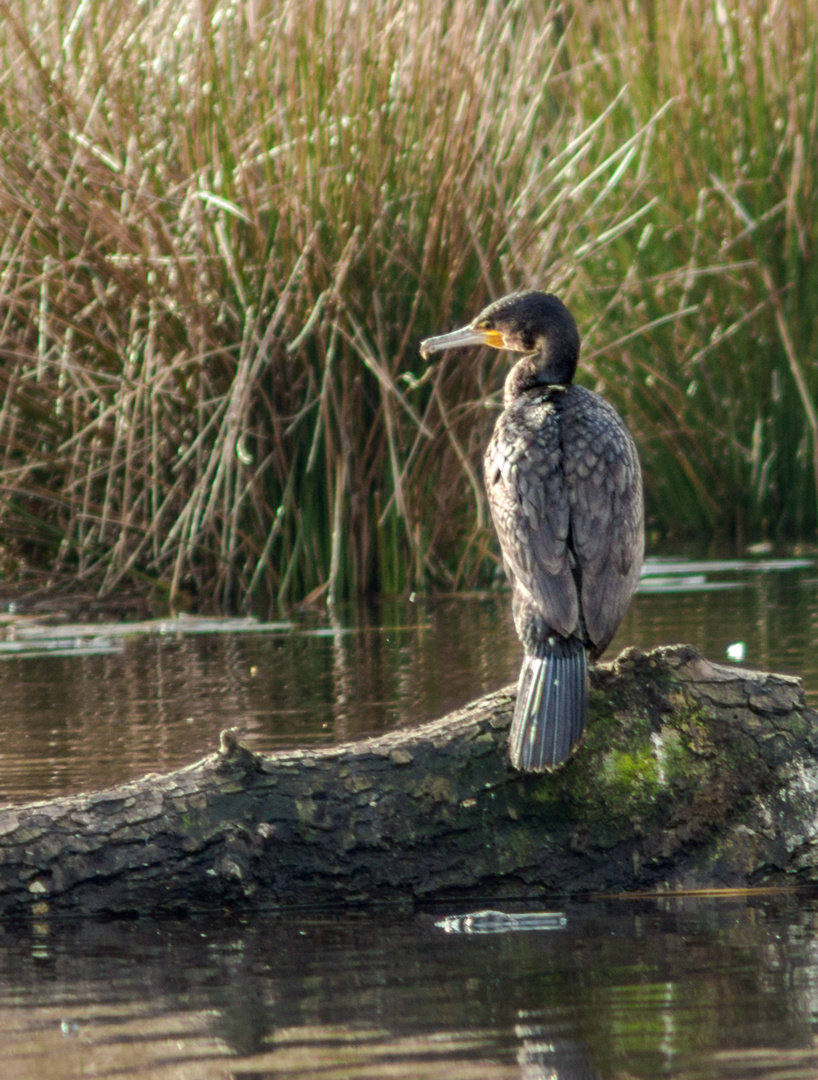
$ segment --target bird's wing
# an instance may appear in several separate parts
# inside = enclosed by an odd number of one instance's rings
[[[598,655],[607,645],[623,617],[638,580],[642,563],[644,538],[642,484],[637,452],[629,432],[612,406],[596,395],[578,390],[563,415],[563,438],[565,449],[565,476],[571,507],[571,542],[581,574],[581,608],[586,629]]]
[[[559,423],[552,405],[544,399],[535,409],[529,404],[525,415],[513,409],[501,414],[485,456],[485,476],[489,506],[501,546],[507,575],[525,603],[532,606],[550,628],[564,635],[574,634],[579,624],[579,602],[568,543],[569,531],[569,495],[562,469]]]

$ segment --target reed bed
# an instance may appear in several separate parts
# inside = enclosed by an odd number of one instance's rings
[[[575,311],[585,334],[584,380],[604,390],[625,413],[643,448],[653,534],[812,539],[815,530],[818,457],[814,408],[817,282],[815,243],[818,0],[796,6],[666,0],[642,4],[513,0],[476,6],[461,0],[281,0],[172,0],[0,0],[0,559],[6,579],[33,569],[104,593],[134,583],[211,607],[266,609],[296,599],[425,588],[457,589],[492,580],[497,564],[482,492],[480,461],[507,361],[501,354],[460,356],[423,368],[418,340],[455,324],[504,291],[535,284],[558,291]]]
[[[599,5],[581,3],[575,8],[579,22],[605,39],[591,99],[628,83],[638,117],[649,116],[656,100],[672,102],[672,122],[654,127],[649,190],[657,199],[649,234],[621,243],[617,256],[623,291],[605,311],[605,338],[610,341],[617,323],[620,335],[688,309],[696,310],[637,336],[600,358],[600,375],[630,407],[649,471],[649,496],[654,520],[670,533],[721,537],[741,544],[762,540],[814,543],[818,521],[818,425],[814,404],[818,387],[818,51],[818,4],[757,3],[752,0],[627,5],[617,0],[606,9],[604,27]]]

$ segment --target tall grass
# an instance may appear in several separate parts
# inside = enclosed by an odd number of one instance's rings
[[[578,86],[592,103],[627,82],[638,119],[650,116],[657,100],[672,101],[672,122],[653,128],[649,192],[658,196],[648,233],[620,242],[606,303],[598,302],[606,340],[692,307],[695,311],[638,336],[600,358],[599,373],[631,413],[649,468],[648,482],[653,515],[668,530],[734,538],[739,543],[769,538],[814,541],[818,517],[818,423],[814,407],[818,380],[818,4],[766,4],[749,0],[632,5],[617,0],[605,9],[584,0],[574,8],[587,33],[605,41],[593,88]]]
[[[457,588],[487,579],[494,565],[478,466],[506,356],[446,359],[424,372],[417,341],[471,315],[490,298],[530,283],[560,291],[586,330],[586,374],[621,405],[642,441],[654,527],[810,537],[816,526],[813,419],[815,323],[816,2],[768,9],[740,0],[740,9],[671,0],[645,5],[531,2],[283,0],[275,7],[250,0],[156,0],[132,6],[108,0],[0,0],[0,524],[6,575],[34,566],[104,591],[138,581],[228,607],[374,589]]]

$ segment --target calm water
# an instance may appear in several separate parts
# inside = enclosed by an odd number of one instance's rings
[[[236,726],[249,746],[261,751],[298,744],[321,745],[430,719],[517,679],[520,657],[506,593],[435,600],[401,601],[341,612],[334,630],[318,612],[286,628],[244,629],[241,633],[181,632],[178,627],[211,631],[215,623],[176,622],[174,631],[122,634],[125,628],[70,625],[14,616],[0,642],[0,804],[96,788],[191,762],[217,747],[220,730]],[[746,644],[746,666],[802,675],[811,703],[818,705],[818,570],[814,564],[783,570],[701,568],[700,564],[654,564],[605,658],[630,644],[646,648],[683,641],[697,644],[711,659],[726,662],[726,648],[738,640]],[[53,645],[69,655],[53,656]]]
[[[435,926],[437,914],[310,915],[279,920],[272,915],[234,923],[97,923],[76,919],[21,931],[7,927],[0,941],[0,1074],[5,1078],[146,1077],[155,1080],[254,1078],[401,1078],[559,1080],[698,1078],[717,1080],[792,1080],[818,1077],[818,1050],[815,1043],[818,1003],[818,897],[781,895],[722,899],[598,901],[566,906],[563,930],[489,935],[447,935]]]
[[[541,907],[566,914],[562,929],[488,934],[450,934],[435,924],[457,905],[433,910],[259,914],[243,919],[107,922],[78,918],[0,927],[0,1078],[144,1077],[148,1080],[268,1078],[520,1078],[524,1080],[594,1080],[675,1077],[691,1080],[789,1080],[818,1077],[818,893],[599,900],[560,906],[560,897],[544,896]],[[515,678],[519,657],[505,594],[387,605],[343,614],[333,629],[314,616],[293,626],[217,633],[212,625],[137,628],[137,632],[10,619],[0,650],[0,780],[3,802],[95,787],[188,762],[215,747],[220,729],[235,725],[254,748],[326,743],[430,718]],[[653,566],[654,587],[641,592],[608,655],[625,646],[691,641],[724,663],[728,646],[743,642],[747,665],[801,674],[813,705],[818,703],[818,582],[815,567],[775,570]]]

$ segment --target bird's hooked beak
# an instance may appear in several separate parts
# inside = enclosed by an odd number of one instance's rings
[[[431,353],[462,347],[484,345],[499,349],[509,348],[504,336],[499,330],[475,329],[471,325],[443,335],[428,338],[421,342],[420,349],[421,356],[426,360]]]

